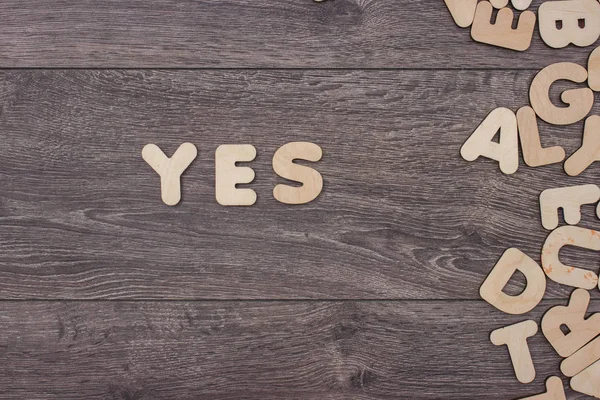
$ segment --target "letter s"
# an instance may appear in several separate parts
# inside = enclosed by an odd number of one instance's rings
[[[315,162],[319,161],[322,157],[322,150],[318,145],[307,142],[292,142],[284,145],[278,149],[274,155],[272,164],[275,172],[283,178],[302,183],[303,185],[299,187],[295,187],[281,184],[275,186],[273,193],[274,196],[279,202],[287,204],[305,204],[315,199],[321,193],[323,186],[323,179],[320,173],[311,168],[293,163],[293,160],[300,159]]]

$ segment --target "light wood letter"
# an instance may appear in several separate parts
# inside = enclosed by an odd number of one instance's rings
[[[159,175],[161,179],[161,197],[164,203],[171,206],[178,204],[181,198],[181,190],[180,177],[185,170],[197,156],[197,148],[191,143],[183,143],[176,151],[171,158],[167,157],[158,146],[151,144],[146,145],[142,151],[142,157]]]
[[[522,383],[531,383],[535,378],[536,373],[527,342],[528,338],[533,336],[537,333],[538,329],[537,323],[532,320],[527,320],[513,325],[498,329],[492,332],[490,338],[491,342],[497,346],[506,345],[508,349],[515,373],[518,380]]]
[[[460,27],[464,28],[469,26],[472,24],[478,0],[445,0],[446,5],[450,12],[456,24]]]
[[[580,209],[581,205],[595,203],[600,200],[600,189],[597,185],[591,184],[560,188],[546,189],[541,193],[539,198],[542,224],[545,229],[552,230],[556,228],[559,224],[558,215],[558,209],[562,207],[565,221],[570,225],[575,225],[579,223],[581,218],[581,213]]]
[[[597,0],[569,0],[567,1],[547,1],[540,5],[538,12],[539,16],[539,25],[540,35],[545,43],[551,47],[556,48],[562,48],[567,46],[572,43],[577,46],[584,47],[592,45],[600,36],[600,5]]]
[[[594,162],[600,160],[600,116],[592,115],[586,119],[585,123],[582,143],[581,147],[566,160],[564,164],[564,168],[567,174],[571,176],[576,176],[580,174]]]
[[[600,46],[591,53],[588,63],[588,84],[591,89],[595,91],[600,91]]]
[[[550,101],[549,94],[550,88],[553,83],[559,80],[568,80],[577,83],[582,83],[586,81],[588,77],[587,70],[583,67],[574,63],[562,62],[550,65],[541,70],[535,77],[532,82],[530,89],[530,102],[537,115],[543,120],[551,124],[558,125],[567,125],[575,123],[583,119],[591,111],[594,101],[594,94],[592,90],[588,88],[571,89],[564,91],[561,95],[561,100],[570,106],[566,107],[557,107]]]
[[[520,15],[516,29],[512,29],[514,13],[510,8],[502,8],[498,13],[495,24],[491,23],[492,12],[493,6],[487,1],[478,2],[474,19],[471,29],[471,35],[474,40],[480,42],[519,51],[526,51],[530,46],[536,21],[536,15],[530,11],[525,11]]]
[[[571,388],[576,391],[596,398],[600,398],[600,361],[598,361],[571,379],[570,384]]]
[[[596,338],[574,353],[574,354],[562,361],[560,368],[562,373],[569,377],[572,377],[580,373],[594,363],[600,360],[600,337]]]
[[[535,111],[530,107],[526,106],[521,108],[517,111],[517,115],[519,136],[523,153],[523,157],[526,164],[531,167],[536,167],[561,162],[565,157],[565,152],[562,147],[557,146],[546,148],[542,148],[539,134],[537,118]]]
[[[585,317],[590,301],[590,293],[582,289],[577,289],[572,293],[568,306],[556,306],[551,308],[544,316],[542,320],[541,326],[543,334],[560,356],[564,358],[570,356],[594,338],[600,334],[600,313],[594,314],[587,319]],[[562,332],[561,328],[564,324],[570,331],[566,334]]]
[[[598,283],[598,275],[591,271],[571,266],[564,265],[559,259],[559,252],[565,245],[569,245],[594,250],[600,250],[600,232],[576,226],[562,226],[550,233],[543,246],[541,258],[543,270],[549,278],[558,283],[588,290],[593,289]]]
[[[482,285],[480,289],[480,294],[483,299],[501,311],[511,314],[523,314],[533,309],[542,300],[546,287],[546,279],[541,268],[535,261],[519,250],[515,248],[509,248],[504,253]],[[522,293],[514,296],[509,295],[503,292],[503,289],[517,270],[521,272],[526,278],[526,287]]]
[[[546,393],[536,395],[529,397],[523,398],[520,400],[566,400],[566,397],[562,380],[558,377],[554,376],[549,378],[546,382]]]
[[[248,144],[244,145],[222,145],[218,147],[215,153],[215,194],[217,202],[224,206],[249,206],[254,204],[257,200],[257,196],[254,190],[248,188],[240,189],[236,188],[236,184],[246,184],[252,182],[255,176],[254,170],[248,167],[237,167],[236,162],[248,162],[254,160],[256,156],[256,150],[254,146]]]
[[[497,108],[491,112],[467,140],[462,147],[460,153],[463,158],[468,161],[473,161],[482,156],[498,161],[500,169],[504,174],[512,174],[517,171],[519,162],[518,147],[518,140],[517,119],[515,113],[506,108]],[[500,138],[498,143],[491,141],[500,129]]]
[[[522,11],[528,9],[531,4],[533,0],[512,0],[512,4],[515,9]]]
[[[273,195],[279,202],[287,204],[305,204],[317,198],[321,192],[323,187],[323,179],[320,173],[311,168],[293,163],[295,159],[305,160],[316,162],[322,158],[322,150],[318,145],[306,142],[293,142],[284,145],[276,151],[272,163],[274,171],[283,178],[302,183],[303,185],[299,187],[295,187],[281,184],[276,185],[273,191]]]

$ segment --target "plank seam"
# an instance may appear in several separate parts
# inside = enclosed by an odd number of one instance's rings
[[[268,303],[308,303],[327,302],[331,303],[356,302],[391,302],[398,303],[453,302],[461,302],[466,303],[470,302],[487,303],[483,300],[479,299],[375,299],[371,298],[367,299],[47,299],[26,298],[22,299],[0,299],[0,303],[51,302],[76,302],[89,303],[94,302],[98,303],[121,302],[158,302],[173,302],[199,302],[211,303],[228,302]],[[541,301],[548,302],[567,301],[569,298],[548,298]],[[590,302],[600,302],[600,298],[592,298]]]
[[[15,70],[20,71],[36,70],[45,71],[69,71],[92,70],[109,71],[107,70],[130,71],[148,70],[157,71],[458,71],[539,71],[539,68],[441,68],[397,68],[393,67],[387,68],[365,68],[355,67],[342,68],[298,67],[287,68],[273,67],[169,67],[153,66],[151,67],[0,67],[0,71],[11,71]]]

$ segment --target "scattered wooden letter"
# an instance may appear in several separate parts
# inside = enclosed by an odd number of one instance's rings
[[[158,146],[151,144],[146,145],[142,151],[142,158],[160,175],[161,181],[161,197],[164,203],[171,206],[178,204],[181,198],[181,190],[180,177],[185,170],[197,156],[197,148],[191,143],[183,143],[176,151],[171,158],[167,157]]]
[[[588,291],[581,289],[576,289],[571,295],[568,306],[556,306],[551,308],[542,318],[541,326],[543,334],[559,355],[564,358],[570,356],[600,334],[600,313],[594,314],[587,319],[585,317],[590,301],[590,295]],[[560,328],[564,325],[568,328],[569,333],[565,334]]]
[[[512,0],[512,4],[515,9],[522,11],[528,9],[531,4],[533,0]]]
[[[498,161],[500,169],[504,174],[512,174],[517,171],[519,162],[518,151],[518,140],[517,119],[515,113],[506,108],[497,108],[491,112],[467,140],[463,145],[461,149],[461,156],[468,161],[473,161],[482,156]],[[491,141],[500,129],[500,138],[498,143]]]
[[[571,379],[570,384],[571,388],[576,391],[580,393],[588,395],[596,398],[600,398],[600,361],[598,361]]]
[[[580,174],[591,165],[594,161],[600,161],[600,116],[592,115],[586,119],[584,127],[584,133],[581,147],[566,160],[564,164],[564,169],[569,176],[576,176]]]
[[[566,397],[562,381],[559,377],[553,376],[546,381],[546,387],[547,391],[544,393],[520,399],[521,400],[566,400]]]
[[[556,48],[562,48],[567,46],[572,43],[577,46],[584,47],[591,45],[600,37],[600,5],[597,0],[568,0],[566,1],[547,1],[540,5],[538,12],[539,16],[539,25],[540,35],[545,43],[551,47]]]
[[[531,167],[536,167],[561,162],[565,157],[565,152],[562,147],[557,146],[546,148],[542,148],[539,133],[536,112],[530,107],[526,106],[521,108],[517,111],[518,129],[524,160],[527,165]]]
[[[583,119],[591,111],[594,101],[594,94],[592,90],[588,88],[583,88],[567,90],[562,93],[561,98],[563,102],[569,105],[568,107],[556,107],[551,101],[549,97],[549,91],[552,84],[558,80],[563,79],[578,83],[582,83],[586,81],[588,77],[587,71],[583,66],[568,62],[563,62],[550,65],[541,70],[535,77],[530,88],[530,102],[537,115],[543,120],[551,124],[560,125],[566,125],[575,123]]]
[[[488,276],[480,288],[480,296],[491,305],[504,312],[511,314],[523,314],[531,310],[537,306],[543,297],[546,287],[546,279],[542,270],[536,262],[518,249],[514,248],[510,248],[505,251]],[[502,292],[506,285],[517,270],[521,272],[526,278],[526,287],[520,294],[512,296]]]
[[[249,206],[255,204],[257,196],[254,190],[248,188],[240,189],[236,188],[236,184],[244,184],[252,182],[255,176],[254,170],[248,167],[240,167],[236,166],[236,162],[248,162],[254,160],[256,156],[256,150],[254,146],[247,144],[245,145],[222,145],[218,147],[215,153],[215,194],[217,202],[221,205],[226,206]]]
[[[500,9],[506,7],[508,4],[508,0],[489,0],[493,7],[497,9]]]
[[[446,5],[450,12],[456,24],[460,27],[465,28],[470,26],[473,21],[478,0],[445,0]]]
[[[506,345],[508,349],[515,373],[518,380],[522,383],[531,383],[535,378],[536,373],[527,342],[528,338],[533,336],[537,333],[538,329],[537,323],[532,320],[527,320],[516,324],[495,330],[491,334],[490,339],[493,344],[497,346]]]
[[[595,91],[600,91],[600,46],[591,53],[588,63],[588,84],[591,89]]]
[[[322,151],[320,147],[314,143],[304,142],[293,142],[284,145],[277,150],[272,161],[273,168],[276,173],[283,178],[302,183],[302,187],[296,187],[280,184],[275,186],[273,193],[274,197],[280,202],[287,204],[305,204],[315,199],[321,193],[323,186],[323,180],[321,174],[312,168],[300,165],[294,163],[293,160],[297,159],[315,162],[319,161],[322,157]]]
[[[572,377],[578,374],[600,359],[600,337],[598,337],[587,344],[569,357],[562,361],[560,368],[562,373],[569,377]]]
[[[600,189],[597,185],[591,184],[559,188],[547,189],[542,192],[539,198],[541,214],[541,221],[544,228],[550,230],[554,229],[559,225],[558,214],[558,209],[562,207],[565,221],[568,225],[575,225],[579,223],[581,219],[581,214],[580,207],[584,204],[592,204],[600,201]]]
[[[566,245],[570,245],[593,250],[600,250],[600,232],[576,226],[562,226],[550,233],[543,246],[541,258],[543,270],[549,278],[558,283],[588,290],[593,289],[598,283],[598,275],[592,271],[570,266],[565,266],[559,259],[559,251]]]
[[[525,11],[520,15],[516,29],[512,29],[513,18],[514,16],[513,11],[509,8],[502,8],[498,13],[495,24],[491,24],[492,10],[492,6],[488,1],[478,2],[471,30],[471,35],[474,40],[479,42],[520,51],[526,51],[530,46],[536,21],[536,15],[530,11]]]

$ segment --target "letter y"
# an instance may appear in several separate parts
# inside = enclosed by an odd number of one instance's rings
[[[161,176],[161,197],[164,203],[171,206],[178,204],[181,198],[181,191],[180,178],[182,174],[197,156],[197,148],[191,143],[183,143],[176,151],[171,158],[168,158],[156,144],[149,144],[145,146],[142,151],[142,158]]]

